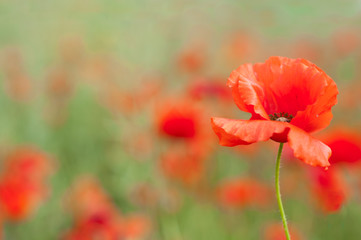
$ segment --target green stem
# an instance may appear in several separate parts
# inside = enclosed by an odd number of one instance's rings
[[[277,200],[281,216],[284,230],[286,235],[287,240],[291,240],[287,224],[286,216],[284,210],[281,198],[280,187],[279,177],[280,171],[280,160],[283,147],[283,144],[285,143],[280,143],[276,164],[275,179],[276,192]]]

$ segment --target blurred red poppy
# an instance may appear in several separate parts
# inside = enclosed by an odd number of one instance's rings
[[[66,37],[62,39],[59,43],[58,50],[62,64],[67,65],[74,68],[74,67],[79,65],[83,59],[85,54],[85,50],[84,43],[83,39],[79,36],[66,36]]]
[[[207,125],[206,109],[205,106],[188,99],[175,100],[169,99],[164,99],[162,103],[156,111],[156,126],[160,135],[170,140],[175,140],[181,143],[181,142],[189,144],[188,149],[190,151],[194,150],[200,154],[208,154],[210,145],[212,141],[210,137],[211,132]]]
[[[344,56],[353,52],[355,52],[360,45],[361,39],[358,29],[339,29],[333,34],[332,38],[333,48],[336,49],[337,53],[340,55]]]
[[[321,137],[326,144],[331,148],[332,154],[329,160],[331,164],[340,163],[349,164],[353,163],[357,163],[361,161],[361,135],[357,133],[357,130],[349,129],[342,127],[338,127]]]
[[[71,240],[86,240],[95,239],[110,240],[114,240],[119,239],[120,233],[119,227],[117,226],[117,222],[114,221],[113,216],[107,215],[107,213],[98,213],[93,215],[88,218],[80,219],[76,222],[74,228],[66,234],[64,239]]]
[[[23,57],[19,50],[20,49],[8,47],[3,53],[2,59],[1,69],[4,74],[5,84],[5,88],[10,97],[18,101],[25,102],[29,100],[32,96],[32,81],[27,72],[25,66]]]
[[[193,151],[189,149],[176,149],[175,147],[171,147],[161,158],[161,168],[166,176],[168,177],[186,184],[193,184],[199,182],[204,172],[204,159],[202,156],[198,155]]]
[[[263,239],[266,240],[285,240],[287,239],[282,225],[280,224],[275,223],[273,224],[269,224],[266,228],[264,232],[264,236]],[[292,228],[290,228],[290,234],[292,238],[292,240],[299,240],[303,239],[299,233]]]
[[[203,44],[197,44],[181,52],[178,58],[178,63],[179,69],[185,72],[190,73],[194,73],[198,72],[204,67],[205,63],[205,58],[206,60],[204,46],[201,45]]]
[[[336,128],[320,137],[332,150],[332,154],[329,160],[332,166],[327,172],[319,168],[313,169],[309,169],[309,173],[311,181],[311,189],[319,204],[325,212],[333,212],[339,210],[349,197],[349,188],[341,171],[340,172],[341,166],[347,167],[354,166],[353,167],[361,161],[361,138],[357,131],[340,126]],[[358,169],[351,169],[354,170]]]
[[[332,166],[327,170],[318,167],[316,168],[309,168],[309,173],[311,181],[310,183],[311,187],[311,191],[316,198],[318,202],[320,207],[326,212],[333,212],[339,210],[344,202],[346,201],[348,194],[348,188],[345,183],[341,174],[338,169]]]
[[[309,36],[305,37],[303,37],[298,39],[292,44],[291,49],[291,54],[298,57],[303,58],[310,59],[308,60],[320,62],[323,60],[324,54],[324,50],[322,47],[321,43],[315,39]]]
[[[166,136],[172,138],[177,139],[191,140],[195,138],[199,135],[201,127],[201,114],[193,107],[189,107],[192,106],[190,102],[185,101],[173,102],[165,101],[165,104],[162,104],[161,108],[158,109],[157,113],[157,124],[160,135]]]
[[[249,32],[243,31],[240,31],[233,33],[226,41],[223,48],[224,54],[229,63],[233,65],[233,64],[237,64],[240,60],[249,59],[250,56],[253,56],[257,54],[256,50],[260,48],[258,39],[252,34]]]
[[[222,206],[229,207],[236,207],[255,206],[253,205],[261,206],[265,206],[269,203],[271,191],[268,186],[254,179],[236,179],[234,180],[228,181],[219,186],[217,192],[217,196],[218,200]]]
[[[149,220],[143,216],[122,217],[98,183],[92,178],[83,178],[73,188],[68,197],[69,206],[74,215],[75,221],[73,228],[65,234],[64,239],[69,240],[79,240],[100,239],[104,240],[131,239],[136,239],[144,237],[148,233],[149,227]]]
[[[232,88],[233,97],[236,104],[241,110],[252,114],[251,120],[236,120],[221,118],[211,118],[213,129],[220,139],[220,145],[227,146],[245,145],[260,141],[266,141],[270,139],[279,142],[288,142],[296,157],[309,165],[326,167],[330,165],[328,160],[332,152],[329,147],[309,134],[327,127],[332,119],[331,107],[336,104],[338,91],[335,82],[318,67],[307,60],[301,59],[291,59],[283,57],[271,57],[265,63],[245,64],[232,72],[228,80],[228,86]]]
[[[69,70],[59,65],[51,69],[48,74],[46,79],[47,81],[47,91],[48,97],[52,99],[52,100],[63,101],[70,97],[70,95],[72,92],[74,87],[70,75]]]
[[[341,171],[342,167],[346,167],[351,175],[355,170],[358,175],[358,167],[355,168],[355,164],[359,164],[361,159],[361,138],[357,132],[353,130],[340,126],[324,134],[319,136],[332,150],[332,154],[329,160],[332,165],[333,166],[326,171],[321,168],[307,168],[305,169],[310,181],[310,189],[313,197],[315,197],[316,201],[322,210],[326,212],[334,212],[340,209],[347,200],[350,194],[349,193],[350,189],[347,184],[344,174]],[[285,148],[285,154],[286,159],[292,159],[293,155],[292,150],[288,148]]]
[[[42,153],[29,148],[15,150],[6,160],[3,167],[4,169],[0,178],[0,213],[10,220],[20,220],[29,216],[44,198],[48,191],[44,183],[45,179],[50,173],[52,168],[48,158]]]
[[[226,101],[230,101],[232,98],[232,94],[230,89],[228,88],[222,83],[217,80],[213,79],[205,78],[196,78],[190,85],[188,90],[191,97],[198,100],[202,100],[206,98]]]
[[[173,179],[186,184],[194,184],[200,181],[203,174],[204,164],[211,151],[212,143],[212,138],[209,137],[211,133],[210,129],[206,127],[207,125],[207,119],[204,114],[205,108],[200,106],[195,102],[187,99],[174,101],[167,99],[164,102],[156,112],[157,114],[156,124],[159,134],[169,140],[174,140],[170,145],[169,149],[165,152],[161,158],[161,168],[165,175]]]

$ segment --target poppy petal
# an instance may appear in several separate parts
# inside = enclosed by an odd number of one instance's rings
[[[232,88],[232,94],[235,102],[239,109],[243,111],[251,113],[254,119],[269,119],[267,114],[263,106],[264,95],[262,87],[257,81],[253,68],[252,64],[244,64],[239,67],[233,71],[228,79],[227,85]]]
[[[308,132],[312,132],[321,130],[328,126],[332,118],[331,108],[337,103],[338,90],[336,85],[331,78],[324,74],[323,79],[324,77],[326,86],[314,104],[308,105],[304,111],[299,111],[296,115],[294,119],[292,120],[292,124],[297,126],[303,129]]]
[[[309,135],[308,133],[297,127],[291,125],[291,129],[288,134],[288,142],[290,147],[294,152],[294,156],[299,159],[312,166],[318,166],[325,167],[330,166],[329,159],[331,155],[331,149],[325,144]]]
[[[218,136],[220,141],[220,145],[232,147],[238,145],[245,145],[261,141],[265,141],[272,139],[278,142],[284,142],[288,141],[290,146],[294,152],[295,157],[310,165],[326,167],[330,165],[328,160],[331,155],[331,151],[329,147],[311,136],[306,132],[299,128],[288,123],[275,121],[259,120],[237,120],[221,118],[212,118],[211,121],[213,130]]]
[[[245,145],[261,141],[266,141],[275,136],[283,135],[286,136],[289,130],[289,124],[281,122],[262,120],[237,120],[221,118],[212,118],[211,121],[213,130],[218,136],[220,141],[220,145],[224,146],[228,146]]]

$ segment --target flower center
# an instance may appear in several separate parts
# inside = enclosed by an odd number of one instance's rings
[[[289,123],[292,119],[294,116],[291,114],[286,113],[282,112],[280,113],[275,113],[272,115],[273,114],[269,114],[270,120],[283,122],[287,122]]]

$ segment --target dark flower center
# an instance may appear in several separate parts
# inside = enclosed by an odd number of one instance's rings
[[[286,113],[282,112],[280,113],[275,113],[272,115],[273,114],[269,114],[270,120],[283,122],[287,122],[289,123],[292,119],[294,116],[291,114]]]

